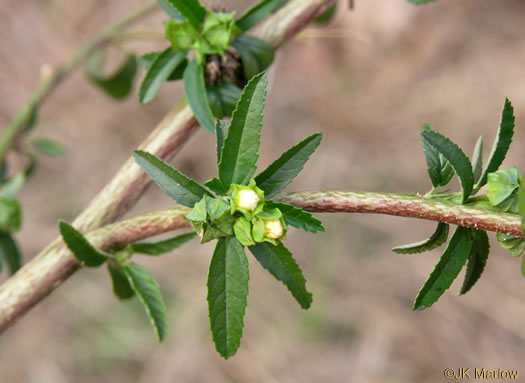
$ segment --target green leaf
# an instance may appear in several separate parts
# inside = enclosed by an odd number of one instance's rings
[[[523,179],[522,178],[520,187],[518,191],[518,203],[519,213],[521,217],[521,231],[524,235],[525,233],[525,179]]]
[[[187,66],[184,72],[184,91],[189,104],[197,120],[203,128],[213,133],[215,130],[215,119],[208,101],[204,79],[204,71],[203,66],[198,63],[196,59],[192,59]]]
[[[137,150],[134,153],[134,158],[138,164],[166,194],[172,198],[178,203],[185,206],[191,207],[197,202],[201,200],[204,195],[211,195],[209,192],[196,182],[183,174],[160,159],[147,152]]]
[[[229,129],[222,149],[221,160],[218,166],[219,178],[226,190],[232,184],[246,185],[255,172],[260,140],[260,134],[262,123],[264,102],[265,102],[267,78],[265,73],[261,73],[250,80],[244,89],[236,108],[233,114]]]
[[[241,30],[246,31],[250,29],[261,21],[262,19],[275,10],[281,5],[281,0],[262,0],[247,10],[240,17],[236,22],[236,24]]]
[[[413,4],[418,5],[427,4],[435,1],[437,0],[408,0],[408,2],[412,3]]]
[[[233,40],[232,44],[239,54],[241,58],[244,77],[246,81],[268,68],[273,61],[275,53],[275,51],[273,47],[265,41],[252,36],[242,35],[237,37]]]
[[[4,183],[7,179],[8,173],[8,166],[6,161],[4,161],[0,163],[0,183]]]
[[[123,268],[119,266],[113,265],[111,263],[107,263],[108,271],[111,277],[114,294],[121,300],[129,299],[135,295],[135,293],[131,285]]]
[[[134,263],[131,263],[123,267],[123,268],[134,291],[142,303],[149,318],[153,326],[159,342],[160,342],[165,338],[167,330],[167,315],[165,306],[159,286],[153,278],[149,271],[139,265]]]
[[[13,199],[0,198],[0,232],[9,232],[11,233],[20,230],[22,222],[21,211],[21,207],[18,201]]]
[[[17,193],[26,181],[26,176],[22,170],[12,177],[5,183],[0,186],[0,198],[9,199],[15,199]]]
[[[227,116],[231,116],[242,92],[240,88],[233,84],[226,81],[223,82],[215,86],[206,88],[207,95],[209,103],[215,117],[220,118]]]
[[[249,272],[247,259],[243,248],[235,237],[218,239],[210,265],[207,284],[208,288],[208,297],[209,313],[212,335],[216,348],[220,355],[227,359],[235,354],[240,344],[243,328],[243,319],[247,303]]]
[[[459,177],[462,189],[462,202],[464,203],[470,195],[473,189],[474,179],[472,167],[468,158],[459,147],[446,137],[438,133],[433,131],[427,126],[423,126],[421,130],[422,139],[442,155],[450,164],[458,176]]]
[[[184,18],[190,22],[190,23],[195,29],[199,29],[201,25],[204,20],[206,13],[206,9],[200,4],[198,0],[164,0],[176,9]]]
[[[486,232],[481,230],[472,230],[474,239],[474,242],[468,258],[467,268],[463,285],[460,292],[460,295],[464,294],[470,290],[479,279],[484,270],[489,255],[490,247],[489,240]]]
[[[337,2],[335,4],[329,7],[314,20],[317,24],[323,25],[327,24],[332,21],[336,13],[337,6]]]
[[[480,180],[482,172],[482,163],[483,141],[483,136],[480,136],[475,146],[472,158],[472,163],[474,178],[475,182],[478,182]]]
[[[204,185],[210,189],[210,190],[219,195],[226,195],[228,190],[224,188],[221,181],[217,178],[213,178],[205,182]]]
[[[471,236],[471,229],[461,227],[457,227],[439,261],[418,294],[414,303],[414,310],[422,310],[429,307],[438,300],[441,296],[450,286],[461,270],[469,255],[474,242]]]
[[[59,230],[64,241],[67,246],[79,261],[83,263],[87,267],[97,267],[103,264],[108,259],[113,257],[111,254],[98,250],[85,238],[83,234],[76,230],[75,228],[64,221],[59,221]]]
[[[280,244],[276,246],[263,242],[249,247],[250,251],[264,268],[271,273],[274,277],[285,285],[303,309],[308,309],[312,302],[312,294],[308,292],[305,285],[306,281],[299,266],[297,264],[289,250],[284,245]]]
[[[524,276],[525,278],[525,256],[523,256],[522,261],[521,268],[522,276]]]
[[[499,170],[493,173],[488,174],[488,179],[487,196],[493,207],[499,205],[512,195],[520,185],[520,178],[518,169],[514,166],[504,170]]]
[[[240,217],[236,219],[236,220],[233,226],[235,236],[240,243],[244,246],[248,246],[255,245],[255,242],[252,236],[252,226],[250,222],[244,217]]]
[[[512,236],[513,235],[508,235],[500,233],[497,233],[496,236],[500,246],[506,250],[510,251],[513,257],[519,257],[524,253],[525,249],[525,238]]]
[[[112,98],[119,100],[123,99],[131,93],[135,76],[137,69],[137,57],[133,54],[128,54],[123,63],[112,73],[108,75],[103,74],[103,67],[106,54],[104,49],[100,49],[90,56],[85,64],[85,72],[87,77],[93,84],[101,89]]]
[[[323,226],[321,221],[313,216],[312,214],[294,206],[288,204],[275,202],[274,201],[266,200],[265,207],[269,209],[278,208],[281,212],[286,223],[291,226],[298,228],[311,233],[324,232],[325,230]]]
[[[217,166],[220,162],[223,144],[228,131],[228,122],[223,120],[217,120],[215,128],[216,142],[217,164]]]
[[[265,196],[269,198],[279,192],[291,182],[303,168],[304,165],[312,154],[320,144],[322,136],[319,132],[310,136],[286,151],[266,169],[255,177],[256,185],[265,192]]]
[[[16,273],[20,269],[21,265],[21,255],[17,246],[16,242],[12,236],[8,233],[4,232],[0,232],[0,262],[5,261],[8,267],[9,274],[12,275]]]
[[[131,244],[130,247],[133,252],[155,256],[170,252],[183,245],[194,238],[197,234],[194,232],[190,232],[181,234],[171,238],[155,242],[144,242]]]
[[[449,225],[439,222],[434,232],[428,239],[418,242],[402,246],[396,247],[391,250],[399,254],[412,254],[419,253],[432,250],[440,246],[446,242],[448,237],[449,229]]]
[[[497,137],[492,148],[487,165],[482,174],[479,181],[476,185],[475,190],[478,190],[487,183],[488,174],[496,171],[502,163],[511,144],[514,131],[515,121],[513,113],[514,111],[511,103],[506,97],[501,116],[500,124]]]
[[[168,77],[167,81],[173,81],[182,80],[184,71],[188,63],[188,61],[185,57],[172,72]],[[147,53],[140,57],[139,62],[144,69],[148,71],[155,60],[162,52],[162,51],[158,52],[153,52]]]
[[[65,155],[66,153],[65,147],[61,144],[49,139],[42,138],[38,139],[33,139],[31,142],[35,149],[42,153],[53,157],[57,157]]]
[[[147,103],[153,100],[153,99],[158,92],[165,81],[169,78],[176,68],[184,62],[186,54],[186,52],[176,52],[170,47],[165,50],[159,55],[155,59],[148,70],[140,87],[139,92],[139,99],[140,103]]]
[[[431,180],[432,184],[434,188],[447,185],[450,181],[453,175],[453,170],[447,160],[437,151],[422,137],[422,143],[423,151],[427,165],[427,171]],[[426,129],[431,130],[431,124],[424,124],[421,129],[422,130]]]
[[[164,10],[170,17],[179,21],[184,21],[185,19],[184,18],[179,12],[172,4],[170,0],[157,0],[157,2],[160,8]]]

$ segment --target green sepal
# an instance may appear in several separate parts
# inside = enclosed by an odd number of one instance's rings
[[[194,208],[190,212],[185,215],[185,219],[189,222],[195,231],[201,238],[201,243],[203,243],[216,239],[233,235],[233,227],[235,219],[230,213],[230,207],[228,203],[222,199],[216,199],[205,195],[202,200],[195,204]]]
[[[103,264],[106,260],[115,258],[111,254],[98,250],[85,238],[83,234],[64,221],[59,221],[59,229],[63,240],[67,246],[78,260],[87,267],[98,267]]]
[[[481,230],[472,230],[474,241],[472,248],[469,255],[468,260],[464,281],[461,289],[459,295],[465,294],[467,292],[472,288],[479,279],[484,270],[490,251],[490,246],[488,236],[486,232]]]
[[[111,278],[113,291],[116,297],[122,300],[128,299],[134,296],[135,292],[132,287],[123,268],[119,265],[108,262],[107,264],[108,272]]]
[[[228,196],[230,196],[231,215],[238,211],[242,213],[248,220],[252,220],[254,216],[261,212],[264,206],[264,192],[256,186],[255,180],[251,179],[247,186],[232,184],[231,185],[228,192]],[[248,204],[242,197],[246,198],[246,194],[256,196],[256,205],[252,207],[251,206],[247,206]]]
[[[414,304],[414,310],[423,310],[433,305],[450,286],[460,272],[466,261],[472,248],[474,241],[472,237],[472,230],[464,227],[457,227],[439,261],[416,297]]]
[[[449,225],[444,223],[439,222],[434,232],[428,239],[418,242],[406,245],[396,247],[391,250],[399,254],[411,254],[420,253],[432,250],[440,246],[446,242],[448,238],[449,229]]]
[[[233,37],[234,16],[236,12],[229,13],[215,12],[207,11],[206,19],[204,21],[201,32],[201,36],[208,42],[215,52],[222,55],[227,48]]]
[[[250,246],[256,244],[252,236],[252,224],[244,217],[240,217],[236,219],[236,220],[233,226],[235,236],[240,243],[244,246]]]
[[[292,205],[266,200],[265,203],[265,207],[270,208],[278,208],[281,212],[286,223],[286,224],[303,230],[312,233],[323,232],[326,230],[323,226],[321,221],[315,217],[310,213],[303,210]]]
[[[260,264],[278,280],[282,282],[288,289],[299,304],[304,309],[308,309],[312,302],[312,294],[306,288],[306,281],[301,270],[289,250],[282,244],[275,246],[265,243],[260,243],[249,247],[250,250]]]
[[[501,170],[488,174],[488,181],[487,196],[492,205],[495,206],[499,205],[511,196],[520,186],[520,177],[518,169],[514,166],[505,170]]]
[[[196,232],[188,232],[166,239],[154,242],[142,242],[130,244],[129,246],[132,252],[155,256],[164,254],[172,251],[178,248],[191,240],[196,236]]]
[[[243,247],[235,237],[218,239],[210,264],[207,283],[208,291],[207,297],[211,330],[216,349],[223,358],[228,358],[234,355],[239,347],[244,325],[243,320],[247,303],[249,272],[247,259]]]
[[[4,232],[0,232],[0,265],[3,261],[7,264],[9,275],[14,275],[20,268],[22,263],[21,256],[19,249],[15,240],[11,234]]]
[[[138,264],[130,263],[122,267],[125,273],[131,286],[142,304],[150,320],[159,341],[160,342],[166,337],[168,323],[167,315],[165,306],[160,289],[150,272]]]
[[[192,48],[197,37],[197,32],[194,28],[189,22],[185,21],[178,21],[171,19],[164,22],[165,35],[167,39],[171,44],[171,48],[175,51],[180,52],[186,52]]]

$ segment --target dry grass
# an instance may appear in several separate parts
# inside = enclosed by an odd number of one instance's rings
[[[237,356],[226,362],[215,353],[209,334],[205,295],[205,282],[211,247],[191,244],[161,259],[139,259],[158,277],[169,305],[170,335],[159,347],[137,302],[121,303],[111,296],[109,281],[102,271],[80,271],[0,339],[0,382],[34,383],[91,382],[441,382],[444,368],[475,367],[517,369],[523,366],[525,297],[519,264],[493,242],[494,249],[484,279],[465,297],[456,297],[457,284],[430,311],[411,312],[411,302],[440,253],[401,256],[390,252],[390,247],[425,237],[434,224],[392,217],[323,214],[327,232],[313,237],[293,230],[287,242],[304,270],[315,298],[312,309],[302,312],[285,290],[252,261],[249,302],[243,343]],[[424,191],[429,188],[418,136],[420,123],[429,122],[470,151],[480,133],[486,137],[488,148],[496,130],[504,95],[515,103],[518,127],[512,152],[504,165],[525,167],[523,158],[525,102],[523,58],[525,48],[522,27],[525,6],[522,1],[441,0],[429,7],[413,7],[404,0],[358,2],[353,13],[341,8],[334,24],[325,29],[311,28],[281,52],[270,74],[271,85],[264,124],[261,167],[301,138],[321,130],[325,140],[304,173],[294,183],[291,189],[338,189],[384,191]],[[54,137],[69,147],[67,159],[42,159],[37,174],[20,194],[25,208],[24,230],[18,236],[28,259],[57,235],[57,218],[71,219],[85,206],[180,95],[180,86],[166,86],[154,102],[141,107],[135,94],[123,103],[113,103],[89,85],[78,72],[64,83],[40,111],[40,124],[32,136]],[[87,2],[10,0],[0,5],[0,31],[4,37],[0,49],[0,114],[10,117],[36,84],[41,65],[59,63],[90,35],[125,12],[131,2],[92,0]],[[179,169],[201,181],[214,176],[213,137],[200,130],[174,162]],[[171,200],[153,187],[130,215],[171,205]],[[161,14],[148,20],[141,28],[160,29]],[[159,42],[145,42],[131,46],[146,51],[160,47]]]

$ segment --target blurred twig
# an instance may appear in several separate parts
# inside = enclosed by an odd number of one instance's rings
[[[115,36],[119,34],[126,28],[151,12],[157,8],[155,0],[149,2],[114,24],[105,29],[82,46],[67,60],[61,65],[53,69],[42,74],[40,82],[35,90],[13,118],[4,134],[0,138],[0,165],[4,161],[8,150],[17,137],[26,125],[32,114],[35,110],[68,73],[86,58],[95,50],[99,48]]]

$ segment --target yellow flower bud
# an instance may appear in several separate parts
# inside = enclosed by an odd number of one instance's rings
[[[246,210],[251,211],[255,210],[260,200],[260,199],[256,193],[252,190],[240,190],[238,196],[238,207],[246,209]]]

